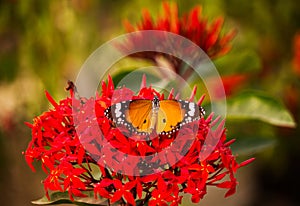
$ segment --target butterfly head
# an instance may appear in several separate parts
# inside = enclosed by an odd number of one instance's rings
[[[155,95],[152,101],[152,109],[158,109],[160,107],[159,98],[156,96]]]

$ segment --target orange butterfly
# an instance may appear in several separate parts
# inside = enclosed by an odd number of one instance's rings
[[[106,109],[104,113],[106,117],[112,121],[117,125],[122,125],[126,126],[129,130],[138,134],[144,135],[151,134],[155,130],[157,134],[169,135],[179,130],[184,124],[198,120],[205,115],[205,110],[200,106],[192,102],[181,100],[159,100],[156,96],[152,99],[154,100],[140,99],[120,102],[113,105]]]

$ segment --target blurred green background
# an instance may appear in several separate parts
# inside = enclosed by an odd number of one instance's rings
[[[31,205],[30,201],[45,195],[41,181],[45,176],[39,167],[34,174],[27,165],[22,154],[30,140],[30,129],[24,125],[24,121],[32,122],[32,118],[47,110],[50,106],[44,95],[44,90],[48,90],[56,100],[66,97],[65,87],[67,80],[75,80],[81,66],[90,54],[103,43],[126,32],[122,23],[126,18],[133,23],[140,21],[142,8],[148,8],[154,16],[162,11],[161,1],[156,0],[148,1],[134,0],[130,1],[64,0],[40,1],[0,0],[0,103],[1,107],[0,118],[0,201],[2,205]],[[293,65],[296,57],[295,38],[300,29],[300,3],[296,0],[255,0],[251,1],[225,0],[184,0],[178,1],[179,13],[187,12],[197,4],[203,5],[203,13],[209,20],[223,15],[225,19],[225,30],[235,28],[238,32],[233,44],[233,48],[230,53],[214,62],[221,75],[246,74],[249,78],[239,86],[239,91],[251,89],[260,90],[269,94],[286,106],[297,123],[299,119],[300,107],[300,77]],[[229,118],[227,124],[229,138],[237,138],[235,151],[242,160],[254,155],[257,159],[251,166],[241,169],[238,174],[239,184],[237,195],[223,200],[224,191],[214,190],[209,192],[202,205],[231,205],[248,206],[257,205],[288,206],[299,205],[300,201],[298,197],[300,180],[298,176],[300,169],[299,161],[300,157],[300,129],[274,126],[261,121]]]

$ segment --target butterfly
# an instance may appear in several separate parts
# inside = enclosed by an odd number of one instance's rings
[[[197,120],[204,116],[205,112],[204,108],[195,104],[197,103],[181,100],[159,100],[156,95],[152,100],[146,99],[138,99],[120,102],[112,105],[106,109],[104,113],[106,117],[118,126],[123,125],[127,127],[130,131],[142,135],[150,135],[154,130],[157,134],[166,135],[170,135],[174,133],[180,129],[183,125]]]

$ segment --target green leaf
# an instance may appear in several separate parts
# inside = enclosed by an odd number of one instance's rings
[[[248,91],[234,97],[227,101],[227,118],[231,118],[238,119],[236,118],[245,119],[255,119],[263,121],[276,126],[291,127],[295,127],[296,124],[288,110],[278,101],[265,93],[258,91]]]
[[[105,198],[98,197],[97,199],[94,198],[94,194],[92,191],[88,192],[84,191],[83,193],[89,196],[87,197],[74,197],[74,201],[69,200],[69,196],[68,192],[53,192],[50,196],[50,200],[45,196],[37,200],[33,201],[32,200],[32,204],[39,205],[51,205],[68,204],[72,204],[80,206],[105,206],[109,205],[107,199]],[[110,205],[113,206],[119,206],[120,202],[118,201]],[[136,200],[136,205],[140,204],[142,200]],[[148,206],[147,202],[143,205]]]
[[[100,169],[98,165],[93,163],[83,163],[80,165],[76,164],[76,165],[73,166],[77,168],[81,168],[82,165],[85,168],[89,168],[89,170],[92,175],[94,179],[99,180],[102,174]]]
[[[50,194],[50,200],[45,196],[37,200],[33,201],[32,200],[32,204],[41,205],[47,205],[62,204],[66,204],[71,203],[77,205],[84,205],[88,206],[97,205],[104,206],[108,205],[107,203],[107,199],[98,197],[96,200],[94,197],[94,193],[92,192],[82,192],[88,196],[89,197],[74,197],[74,201],[69,200],[69,196],[68,192],[52,192],[54,193]]]
[[[245,155],[252,155],[274,146],[276,142],[276,140],[274,139],[268,139],[261,137],[260,137],[254,136],[256,137],[239,138],[235,143],[230,146],[234,154]]]
[[[165,93],[167,96],[172,88],[174,88],[177,92],[180,88],[182,94],[188,93],[186,92],[187,90],[190,95],[190,88],[187,84],[182,86],[178,85],[178,81],[175,80],[177,79],[172,78],[168,79],[164,77],[160,74],[160,70],[154,67],[146,67],[148,68],[134,70],[131,68],[125,69],[120,72],[115,74],[112,76],[115,87],[120,87],[125,86],[135,92],[139,91],[142,81],[143,76],[145,75],[146,77],[146,82],[147,86],[150,86],[160,93]]]
[[[114,75],[113,76],[113,80],[116,87],[120,87],[125,86],[128,88],[129,88],[134,91],[138,91],[140,88],[140,87],[142,80],[143,75],[146,75],[147,83],[147,85],[150,85],[152,83],[158,82],[161,80],[153,74],[150,73],[150,71],[140,71],[136,70],[132,71],[132,69],[126,69],[125,71],[123,70],[120,72]]]

